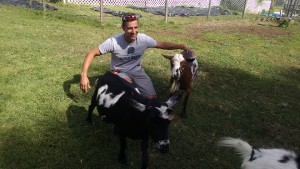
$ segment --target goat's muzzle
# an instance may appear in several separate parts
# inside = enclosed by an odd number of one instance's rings
[[[184,59],[188,62],[192,62],[197,58],[194,56],[192,57]]]
[[[181,74],[181,70],[180,69],[176,69],[172,76],[173,76],[173,77],[177,82],[180,78]]]
[[[169,144],[170,144],[169,140],[161,140],[163,141],[158,141],[160,142],[156,143],[156,147],[159,152],[163,154],[165,154],[169,152]]]

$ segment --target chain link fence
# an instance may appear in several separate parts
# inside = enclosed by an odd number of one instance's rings
[[[119,11],[113,11],[109,9],[109,7],[120,6],[127,7],[125,8],[139,10],[150,13],[164,16],[166,21],[168,17],[177,16],[203,16],[232,15],[240,15],[243,19],[245,14],[254,14],[262,16],[273,17],[290,17],[297,16],[299,12],[300,7],[299,0],[64,0],[64,3],[68,3],[84,5],[90,5],[95,6],[94,10],[100,11],[100,20],[103,21],[103,13],[107,13],[117,16],[115,15],[121,16],[123,13]]]
[[[221,10],[220,15],[233,15],[237,12],[249,13],[253,13],[257,14],[262,11],[267,11],[270,9],[271,1],[272,0],[213,0],[65,0],[65,3],[69,3],[85,5],[91,5],[98,6],[102,4],[104,8],[111,6],[127,6],[134,7],[138,9],[160,15],[173,16],[198,16],[209,15],[209,11],[211,11],[210,15],[218,15],[214,10]],[[154,12],[156,8],[158,12]],[[165,13],[167,9],[168,13]],[[182,13],[179,13],[181,9]],[[160,9],[164,9],[163,11]]]

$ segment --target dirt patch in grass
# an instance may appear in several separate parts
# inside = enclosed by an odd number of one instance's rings
[[[200,23],[192,25],[184,26],[186,27],[182,29],[184,30],[188,30],[184,32],[179,32],[172,30],[161,32],[161,34],[169,35],[173,35],[186,36],[190,38],[196,39],[200,38],[202,33],[205,32],[215,32],[234,33],[238,33],[251,34],[263,37],[285,36],[289,36],[293,33],[290,30],[282,28],[275,26],[277,25],[272,23],[244,22],[233,22],[227,21],[229,22],[216,22]]]
[[[239,22],[224,22],[218,23],[220,22],[216,23],[208,23],[200,24],[192,26],[187,26],[189,27],[185,29],[191,30],[191,32],[205,32],[209,31],[213,32],[214,31],[227,32],[231,32],[259,35],[257,36],[269,37],[281,35],[287,36],[291,35],[291,31],[287,29],[281,28],[276,26],[276,24],[268,23],[259,23],[255,22],[251,23]]]

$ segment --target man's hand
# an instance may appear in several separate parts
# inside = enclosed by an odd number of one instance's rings
[[[193,50],[189,48],[185,45],[183,49],[182,54],[186,61],[190,62],[194,61],[196,56],[195,57],[195,53],[192,51]]]
[[[80,83],[80,88],[85,94],[90,87],[90,83],[89,80],[87,76],[81,76]]]
[[[187,45],[183,44],[182,43],[183,47],[182,49],[185,51],[191,51],[193,53],[192,49],[190,49]]]

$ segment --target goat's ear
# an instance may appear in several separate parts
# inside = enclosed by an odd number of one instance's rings
[[[168,120],[171,121],[174,119],[175,115],[174,110],[170,109],[166,110],[168,111]]]
[[[176,116],[176,112],[173,110],[171,111],[169,111],[168,114],[169,117],[168,120],[173,122],[174,124],[174,122],[177,123],[180,121],[180,118],[177,114]]]
[[[166,59],[170,60],[174,57],[173,56],[167,55],[162,54]]]
[[[177,103],[178,101],[182,96],[181,94],[176,94],[178,95],[172,95],[166,103],[168,107],[171,107]]]
[[[173,124],[174,122],[175,124],[180,122],[180,118],[177,114],[176,116],[176,112],[175,114],[174,112],[173,119],[171,120]]]

